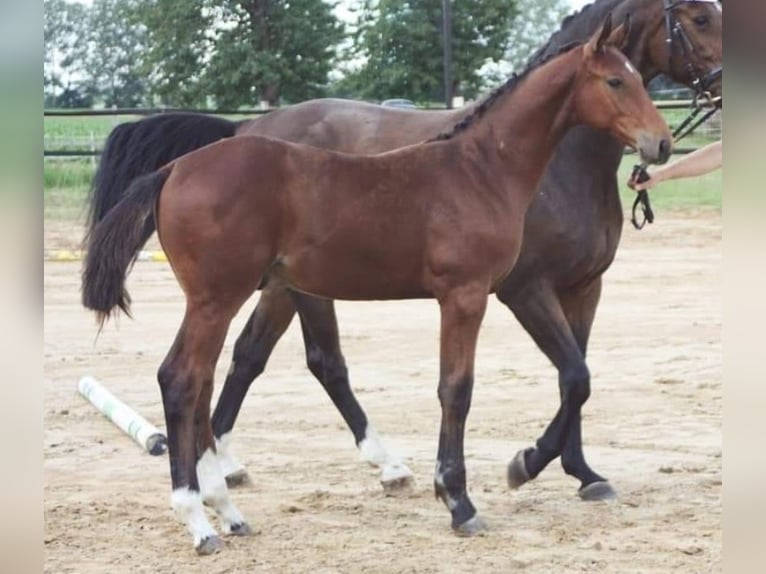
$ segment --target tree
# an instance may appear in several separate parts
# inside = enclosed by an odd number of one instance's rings
[[[76,90],[77,77],[82,73],[87,45],[81,40],[87,35],[87,10],[84,5],[64,0],[44,0],[43,6],[44,16],[44,93],[46,97],[46,105],[58,106],[57,97],[64,91],[72,92]]]
[[[343,27],[332,12],[334,6],[322,0],[225,0],[219,3],[221,19],[215,39],[215,48],[205,75],[206,84],[220,106],[231,107],[263,100],[273,107],[283,100],[291,102],[318,97],[324,94],[336,54],[336,47],[344,35]]]
[[[354,40],[353,56],[366,61],[359,70],[352,72],[344,83],[354,85],[361,96],[376,98],[406,97],[418,101],[443,99],[442,0],[362,0],[357,9],[359,15]],[[510,27],[516,14],[517,0],[452,0],[452,27],[453,93],[473,98],[482,86],[482,79],[479,71],[486,62],[500,60],[507,46]]]
[[[489,83],[496,83],[504,80],[514,72],[521,72],[526,66],[529,59],[549,38],[553,33],[559,29],[564,18],[570,10],[569,4],[564,0],[518,0],[519,12],[522,16],[515,19],[510,31],[508,44],[504,60],[497,64],[485,67],[482,72]]]
[[[143,102],[146,96],[147,84],[141,68],[145,42],[145,28],[133,20],[137,5],[134,0],[94,0],[89,17],[89,48],[85,66],[94,89],[103,99],[106,106],[133,107]]]
[[[205,88],[202,83],[204,65],[214,45],[208,32],[213,24],[213,16],[210,8],[211,0],[137,0],[134,21],[139,22],[145,27],[146,43],[142,68],[151,85],[152,92],[158,96],[163,104],[184,107],[192,107],[206,104]]]

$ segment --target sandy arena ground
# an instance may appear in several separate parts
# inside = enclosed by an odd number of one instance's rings
[[[484,538],[460,539],[450,533],[448,511],[433,498],[432,477],[440,413],[436,397],[438,309],[434,301],[338,304],[344,349],[355,389],[371,420],[417,476],[411,493],[391,498],[381,491],[376,470],[358,462],[353,440],[332,404],[305,367],[297,320],[277,347],[265,374],[254,384],[235,428],[236,450],[256,481],[253,486],[233,491],[233,498],[258,534],[251,538],[228,539],[221,554],[198,559],[183,527],[175,521],[169,506],[170,482],[166,457],[149,457],[75,392],[80,376],[90,373],[159,427],[164,422],[155,374],[180,322],[183,298],[166,263],[137,263],[129,280],[135,319],[109,325],[97,342],[93,319],[79,305],[79,263],[45,264],[45,571],[53,574],[195,572],[429,573],[444,572],[721,572],[721,220],[719,214],[663,215],[640,234],[627,225],[618,259],[606,275],[605,287],[589,350],[593,394],[584,411],[584,437],[589,463],[612,481],[621,496],[615,503],[584,503],[576,497],[577,482],[564,474],[556,460],[533,482],[512,493],[505,487],[505,466],[518,449],[532,444],[557,409],[556,372],[503,306],[492,298],[480,337],[473,405],[468,422],[466,452],[470,494],[491,529]],[[225,375],[233,342],[256,298],[237,316],[218,365],[216,394]],[[46,246],[61,239],[55,227],[46,233]]]

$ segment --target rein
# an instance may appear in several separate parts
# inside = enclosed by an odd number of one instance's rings
[[[722,97],[713,98],[708,87],[722,75],[722,67],[718,66],[703,75],[692,65],[690,57],[695,51],[693,44],[684,30],[682,24],[675,16],[674,9],[685,2],[694,1],[716,1],[714,0],[662,0],[665,14],[666,44],[668,48],[668,69],[671,69],[672,60],[674,53],[674,45],[680,45],[681,54],[688,73],[693,79],[692,84],[695,94],[689,114],[686,118],[673,132],[674,141],[680,140],[687,136],[719,110],[722,106]],[[647,190],[639,190],[632,207],[631,222],[636,230],[641,230],[647,222],[652,223],[654,219],[654,215]],[[646,170],[648,163],[642,163],[634,166],[631,177],[639,183],[647,181],[649,176]],[[637,209],[640,205],[644,219],[639,223],[637,216]],[[709,108],[702,117],[698,117],[704,108]]]

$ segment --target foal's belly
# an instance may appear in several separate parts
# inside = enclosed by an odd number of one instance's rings
[[[320,297],[345,300],[382,300],[428,298],[433,295],[424,287],[422,267],[413,256],[409,258],[392,256],[384,259],[371,254],[349,252],[342,254],[320,254],[308,251],[289,253],[279,256],[269,272],[270,281],[279,280],[292,289]]]

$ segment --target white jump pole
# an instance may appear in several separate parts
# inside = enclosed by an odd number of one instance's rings
[[[161,431],[124,403],[118,399],[95,379],[89,375],[81,378],[78,384],[78,391],[119,428],[127,434],[138,444],[152,455],[163,455],[167,449],[167,439]]]

